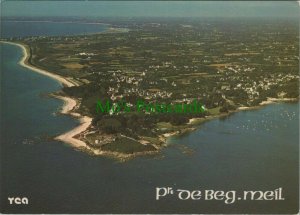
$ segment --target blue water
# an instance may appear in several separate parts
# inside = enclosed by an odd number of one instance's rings
[[[103,24],[94,24],[80,23],[58,22],[35,22],[13,21],[1,21],[1,38],[17,37],[36,36],[53,36],[68,35],[72,35],[92,33],[97,33],[102,32],[108,28],[108,26]]]
[[[299,103],[286,103],[270,105],[258,110],[240,112],[222,119],[216,119],[200,125],[198,130],[180,138],[172,138],[170,146],[157,156],[140,157],[125,163],[119,163],[111,159],[89,155],[74,149],[63,143],[51,140],[51,137],[64,132],[77,125],[77,121],[67,116],[56,114],[63,102],[43,95],[60,89],[61,85],[53,80],[22,67],[17,63],[22,55],[19,47],[1,44],[1,147],[1,176],[0,204],[1,212],[12,213],[297,213],[299,200],[298,196],[299,122]],[[223,201],[181,201],[172,197],[155,201],[155,187],[167,186],[182,189],[196,189],[235,190],[240,193],[244,190],[272,190],[283,187],[284,201],[240,201],[226,206]],[[9,205],[7,198],[13,196],[26,196],[29,200],[29,205]],[[193,154],[186,154],[181,151],[182,146],[192,149]]]

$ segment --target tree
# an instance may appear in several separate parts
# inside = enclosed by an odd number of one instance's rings
[[[116,119],[112,118],[107,118],[109,119],[103,119],[97,122],[97,124],[98,128],[99,128],[104,131],[108,133],[116,133],[121,131],[122,130],[122,126],[120,121]]]

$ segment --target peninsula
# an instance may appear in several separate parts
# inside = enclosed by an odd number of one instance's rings
[[[117,29],[127,27],[129,31],[111,31],[90,35],[13,38],[4,41],[15,44],[23,48],[24,56],[21,61],[21,65],[54,79],[62,84],[62,90],[54,94],[65,102],[62,113],[71,115],[79,119],[82,124],[66,133],[55,138],[95,155],[105,155],[125,159],[140,155],[158,153],[161,148],[166,146],[166,138],[174,134],[180,134],[194,129],[199,123],[212,118],[226,115],[239,110],[248,109],[280,100],[298,100],[299,96],[299,43],[297,23],[276,22],[268,20],[258,23],[250,22],[246,25],[241,21],[228,24],[229,20],[191,20],[163,19],[154,23],[146,20],[111,23]],[[204,105],[205,111],[185,114],[165,113],[161,112],[153,114],[142,113],[134,110],[134,102],[142,100],[148,103],[187,104],[191,104],[196,99]],[[133,111],[97,112],[97,101],[104,103],[108,100],[116,102],[124,99]],[[224,28],[224,26],[231,26],[230,30]]]

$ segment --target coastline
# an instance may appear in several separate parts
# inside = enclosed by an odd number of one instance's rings
[[[95,149],[86,144],[85,142],[75,137],[87,131],[90,126],[92,122],[92,118],[87,116],[83,116],[78,113],[74,112],[74,110],[78,103],[76,99],[64,96],[52,95],[55,98],[62,100],[64,103],[60,111],[61,114],[65,114],[70,115],[78,120],[80,123],[79,125],[72,129],[55,137],[54,139],[65,143],[79,150],[84,151],[92,155],[100,155],[118,159],[119,161],[123,162],[134,157],[144,155],[152,155],[158,153],[153,151],[145,152],[139,152],[132,154],[126,154],[117,152],[109,151],[103,151],[99,149]],[[0,41],[0,42],[12,45],[17,46],[22,49],[23,55],[21,59],[18,63],[22,66],[30,70],[46,76],[58,82],[63,86],[64,85],[68,87],[77,86],[77,84],[59,75],[54,74],[42,69],[36,67],[28,63],[29,55],[28,48],[24,44],[12,42],[4,41]]]
[[[277,98],[267,97],[267,100],[263,101],[256,106],[248,107],[244,107],[244,106],[237,108],[237,109],[236,113],[238,111],[247,110],[251,110],[260,108],[267,105],[272,104],[279,102],[294,102],[299,100],[299,98]]]
[[[54,74],[39,68],[33,66],[28,63],[29,56],[28,51],[28,50],[24,44],[19,43],[4,41],[0,41],[2,43],[4,43],[20,47],[22,49],[23,55],[23,56],[19,62],[20,65],[26,68],[43,75],[47,76],[68,87],[76,86],[77,85],[61,76]]]
[[[211,120],[219,118],[224,117],[230,116],[232,114],[237,113],[241,111],[245,111],[254,110],[262,108],[267,105],[272,104],[274,104],[280,102],[294,102],[299,101],[299,98],[275,98],[267,97],[267,100],[263,101],[256,106],[247,107],[245,106],[238,107],[236,110],[230,111],[226,113],[220,113],[216,115],[213,115],[207,116],[203,118],[191,118],[187,124],[189,126],[178,130],[165,133],[159,136],[159,140],[166,142],[170,137],[174,137],[179,136],[183,134],[189,133],[197,129],[196,125],[197,126],[204,123],[208,122]]]
[[[84,142],[74,137],[78,135],[87,130],[87,129],[91,124],[92,120],[93,119],[87,116],[82,116],[78,113],[74,112],[74,109],[77,104],[76,100],[72,98],[63,96],[54,96],[59,99],[63,100],[64,104],[60,112],[63,114],[67,114],[77,118],[81,124],[76,127],[54,138],[55,139],[66,143],[72,146],[77,147],[83,147],[91,150],[91,148]],[[63,77],[38,68],[31,65],[28,62],[29,57],[28,50],[25,45],[18,43],[4,41],[0,41],[0,42],[12,45],[17,46],[22,49],[23,56],[19,62],[20,65],[30,70],[46,76],[51,78],[55,80],[61,84],[69,87],[76,86],[76,84],[70,81]]]
[[[66,24],[64,23],[71,24],[85,24],[96,25],[100,24],[98,25],[103,25],[110,26],[110,24],[99,22],[88,22],[72,21],[56,21],[46,20],[40,21],[26,20],[28,21],[24,20],[4,20],[2,21],[8,22],[12,22],[29,23],[62,23]]]
[[[83,141],[76,137],[89,130],[87,129],[91,126],[92,118],[87,116],[83,116],[75,112],[78,101],[75,99],[70,97],[62,96],[55,95],[54,97],[63,101],[64,103],[61,109],[60,114],[67,114],[79,120],[80,124],[74,128],[54,138],[56,140],[66,143],[75,148],[86,152],[93,155],[101,155],[109,157],[116,158],[121,161],[125,161],[131,158],[142,155],[148,155],[155,154],[160,151],[160,147],[157,151],[138,152],[131,154],[126,154],[118,152],[110,151],[105,151],[98,149],[93,148]],[[251,110],[260,108],[266,105],[278,102],[297,101],[300,99],[298,98],[267,98],[267,100],[260,103],[259,105],[250,107],[238,107],[236,110],[225,113],[221,113],[214,115],[208,116],[204,118],[192,118],[186,127],[182,128],[178,128],[170,132],[167,132],[158,136],[158,139],[166,144],[169,138],[175,136],[181,135],[196,130],[198,125],[220,117],[228,116],[233,113],[245,110]],[[58,82],[63,86],[70,87],[74,86],[78,86],[78,84],[66,78],[56,74],[51,73],[47,71],[36,67],[32,65],[28,61],[30,56],[30,52],[28,48],[25,44],[18,43],[5,41],[0,41],[1,42],[20,47],[22,49],[23,55],[19,63],[22,66],[40,74],[47,76],[53,79]]]

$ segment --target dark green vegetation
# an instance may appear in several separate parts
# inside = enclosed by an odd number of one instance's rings
[[[155,103],[151,103],[153,102],[148,103],[142,100],[137,100],[136,103],[135,107],[131,109],[132,104],[127,104],[122,98],[122,100],[115,102],[109,101],[109,100],[104,102],[103,104],[101,100],[97,100],[96,108],[96,112],[99,113],[109,113],[110,115],[115,114],[122,112],[124,113],[127,112],[127,113],[134,109],[138,112],[151,113],[156,113],[154,114],[161,113],[167,114],[174,113],[182,114],[191,113],[202,113],[206,111],[206,110],[203,105],[196,100],[188,104],[179,104],[181,103],[174,104],[170,104],[162,103],[164,104]]]
[[[140,144],[140,143],[131,139],[125,138],[119,138],[109,144],[104,145],[102,148],[103,150],[108,151],[119,152],[128,154],[132,154],[136,152],[155,151],[156,151],[156,148],[149,144],[147,145]]]
[[[89,138],[90,133],[85,137],[88,143],[104,150],[132,153],[137,151],[154,150],[153,145],[158,146],[162,143],[156,138],[163,133],[189,127],[189,119],[224,113],[242,106],[255,106],[269,97],[282,98],[298,98],[299,39],[298,23],[290,20],[279,21],[267,20],[202,20],[171,19],[167,20],[133,20],[122,23],[111,22],[117,27],[127,27],[131,31],[124,33],[106,33],[94,35],[61,37],[31,37],[20,40],[31,48],[32,56],[30,60],[32,64],[75,81],[79,86],[63,89],[63,93],[80,99],[81,105],[78,111],[85,115],[93,116],[93,123],[94,139]],[[96,114],[96,103],[100,98],[103,102],[107,100],[118,101],[122,99],[133,104],[139,99],[149,102],[168,103],[189,103],[196,99],[200,101],[209,111],[203,113],[182,115],[168,114],[150,114],[131,112],[122,112],[110,115],[110,113]],[[106,141],[120,134],[150,145],[147,149],[142,144],[138,145],[130,138],[130,141],[118,138],[113,141]],[[109,136],[104,140],[98,139],[105,136]],[[169,126],[162,127],[162,123]]]

